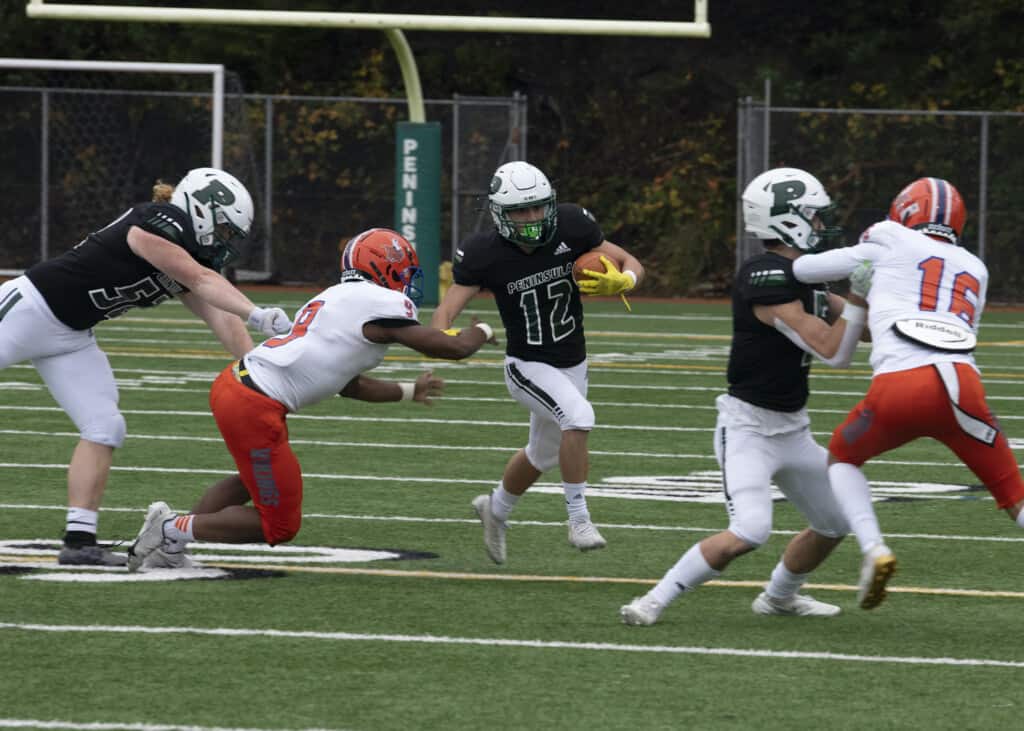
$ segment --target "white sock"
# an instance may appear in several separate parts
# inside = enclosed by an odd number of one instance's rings
[[[796,574],[792,572],[785,566],[784,561],[780,559],[773,571],[769,582],[766,586],[765,590],[768,595],[776,599],[786,599],[795,596],[806,580],[808,574]]]
[[[664,606],[668,605],[684,592],[693,590],[710,579],[718,576],[722,573],[712,569],[704,557],[698,544],[693,545],[677,562],[647,595]]]
[[[563,481],[562,485],[566,503],[566,508],[570,522],[589,522],[590,518],[586,500],[584,496],[584,491],[586,487],[586,483],[571,483]]]
[[[835,463],[828,468],[829,479],[834,494],[858,542],[862,553],[866,553],[874,544],[884,543],[878,521],[872,505],[870,488],[867,479],[858,467],[847,463]]]
[[[495,518],[503,522],[508,520],[509,516],[517,502],[521,496],[509,493],[504,487],[503,482],[500,482],[491,493],[491,511]]]
[[[1024,528],[1024,508],[1018,514],[1016,518],[1016,522],[1020,527]]]
[[[173,545],[187,543],[195,540],[193,529],[194,515],[190,514],[185,514],[166,521],[163,526],[163,531],[165,539]]]
[[[98,511],[75,507],[69,507],[67,511],[66,520],[66,531],[83,532],[95,535],[97,533],[98,517]]]

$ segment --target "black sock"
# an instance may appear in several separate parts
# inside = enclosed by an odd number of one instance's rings
[[[66,531],[63,540],[64,544],[70,548],[77,548],[89,545],[96,545],[96,535],[85,531]]]

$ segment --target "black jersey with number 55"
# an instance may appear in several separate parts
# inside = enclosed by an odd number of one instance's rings
[[[559,368],[575,366],[586,358],[582,305],[579,291],[572,277],[572,265],[576,258],[601,244],[604,238],[601,229],[589,211],[575,204],[559,204],[557,226],[550,243],[528,253],[494,231],[472,235],[460,244],[455,256],[453,273],[455,284],[480,287],[493,293],[506,333],[508,355],[529,361],[540,361]]]
[[[135,307],[152,307],[187,289],[134,253],[127,243],[127,235],[133,225],[182,247],[205,266],[187,214],[176,206],[166,203],[145,203],[133,207],[105,227],[90,234],[74,248],[60,256],[32,266],[25,274],[41,293],[57,318],[74,330],[85,330],[105,319],[112,319]]]

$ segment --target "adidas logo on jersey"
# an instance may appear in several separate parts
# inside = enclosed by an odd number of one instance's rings
[[[556,255],[570,254],[571,250],[564,242],[560,242],[553,253]]]

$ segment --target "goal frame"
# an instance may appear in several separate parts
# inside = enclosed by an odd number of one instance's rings
[[[223,150],[224,92],[225,68],[220,64],[187,64],[147,62],[88,61],[45,59],[0,58],[0,68],[7,69],[78,71],[89,72],[101,72],[211,75],[212,99],[211,123],[212,137],[210,158],[212,167],[221,167]],[[41,114],[40,205],[40,262],[49,258],[49,209],[47,198],[50,181],[48,121],[48,110],[45,103]],[[0,276],[19,276],[23,271],[11,269],[0,269]]]

